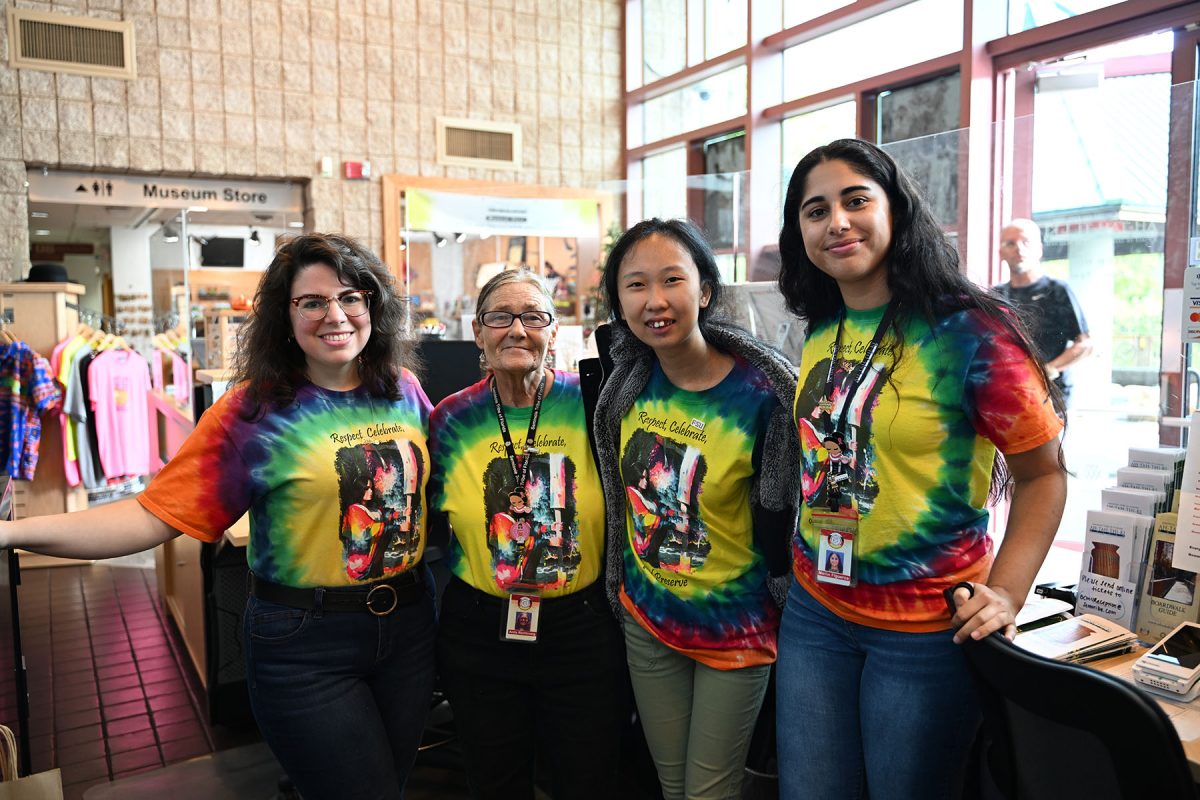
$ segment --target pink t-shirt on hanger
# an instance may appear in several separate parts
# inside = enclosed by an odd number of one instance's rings
[[[137,353],[127,350],[109,350],[99,354],[91,364],[88,374],[91,403],[97,427],[101,463],[107,476],[146,475],[149,469],[148,393],[151,386],[148,362]]]

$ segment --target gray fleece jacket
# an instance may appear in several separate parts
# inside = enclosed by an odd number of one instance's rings
[[[770,591],[781,606],[786,594],[791,559],[790,546],[795,527],[800,493],[800,444],[791,412],[797,385],[796,371],[782,354],[737,326],[710,320],[705,325],[705,339],[719,350],[743,358],[767,376],[781,405],[771,415],[760,464],[751,492],[755,545],[765,559],[771,576]],[[619,617],[619,592],[623,574],[623,555],[626,545],[626,491],[619,472],[619,442],[621,421],[648,384],[655,358],[653,351],[631,333],[625,321],[614,321],[611,353],[613,368],[600,394],[595,417],[596,446],[607,511],[606,584],[609,600]]]

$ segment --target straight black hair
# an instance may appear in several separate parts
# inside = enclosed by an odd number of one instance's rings
[[[603,279],[603,290],[610,309],[610,319],[623,320],[620,308],[618,274],[620,265],[635,245],[652,235],[657,234],[671,238],[688,252],[698,271],[702,287],[707,286],[710,292],[708,305],[699,309],[699,325],[702,333],[720,298],[722,283],[719,269],[711,248],[704,236],[694,224],[684,219],[669,219],[651,218],[637,223],[622,234],[610,251],[605,263]]]

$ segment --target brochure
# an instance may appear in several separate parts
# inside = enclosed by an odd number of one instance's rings
[[[1148,643],[1155,643],[1181,623],[1187,621],[1200,622],[1200,607],[1196,595],[1197,573],[1174,567],[1172,563],[1175,544],[1177,515],[1172,513],[1158,514],[1149,550],[1149,559],[1141,593],[1136,628],[1139,638]]]
[[[1013,643],[1026,650],[1048,658],[1075,663],[1080,663],[1108,657],[1131,650],[1137,639],[1133,632],[1109,620],[1089,614],[1084,614],[1055,624],[1018,634]]]

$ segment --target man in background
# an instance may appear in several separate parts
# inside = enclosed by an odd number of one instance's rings
[[[1043,274],[1041,260],[1043,251],[1040,230],[1030,219],[1014,219],[1002,229],[999,253],[1010,269],[1010,282],[994,287],[997,293],[1017,308],[1030,331],[1034,345],[1048,379],[1056,383],[1069,404],[1071,389],[1070,368],[1093,351],[1086,321],[1074,294],[1066,283]]]

